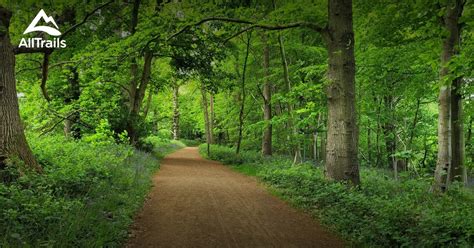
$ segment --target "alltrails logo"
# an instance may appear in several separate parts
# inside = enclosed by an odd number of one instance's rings
[[[56,23],[52,17],[47,15],[43,9],[41,9],[31,23],[24,32],[23,35],[32,32],[44,32],[52,36],[60,36],[62,33],[58,30],[59,28]],[[55,38],[52,40],[40,38],[27,38],[29,39],[22,38],[20,42],[19,47],[33,48],[66,48],[66,41],[59,38]],[[38,22],[42,19],[46,24],[51,23],[57,28],[47,26],[37,26]]]

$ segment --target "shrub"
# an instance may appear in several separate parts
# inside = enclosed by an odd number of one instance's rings
[[[200,140],[194,140],[184,139],[180,139],[181,142],[187,146],[191,147],[195,147],[201,145],[203,142]]]
[[[159,136],[149,136],[142,141],[146,143],[151,147],[153,147],[150,152],[152,152],[156,157],[160,158],[172,151],[185,147],[186,145],[184,144],[180,141],[174,140],[170,140],[166,138],[163,138]]]
[[[236,165],[246,163],[252,163],[263,160],[260,154],[254,152],[244,151],[240,152],[240,154],[236,154],[235,148],[225,147],[226,146],[212,145],[210,147],[210,157],[207,156],[207,144],[201,144],[199,147],[199,152],[210,159],[221,161],[226,164],[231,164]]]
[[[25,246],[36,247],[119,247],[127,235],[128,227],[132,220],[133,215],[141,205],[151,185],[151,176],[159,165],[157,158],[150,154],[135,150],[130,146],[107,141],[106,137],[85,141],[75,141],[56,136],[35,137],[30,135],[29,140],[33,151],[44,168],[44,174],[27,174],[8,183],[0,184],[0,243],[0,247],[21,247]],[[171,144],[164,142],[154,143],[154,155],[161,157],[167,152],[177,148],[178,144]]]
[[[321,168],[317,168],[309,164],[293,166],[290,159],[282,157],[256,159],[256,152],[244,152],[238,157],[232,154],[230,148],[212,146],[211,158],[233,165],[238,170],[246,173],[255,175],[274,189],[276,193],[293,204],[310,212],[329,227],[336,230],[345,238],[353,242],[356,246],[371,247],[473,247],[474,240],[474,195],[460,186],[453,186],[445,195],[437,195],[429,193],[432,178],[419,178],[413,179],[407,178],[402,181],[396,181],[377,170],[364,168],[361,172],[362,184],[360,188],[350,188],[340,183],[330,182],[325,179]],[[207,151],[202,149],[202,154]]]

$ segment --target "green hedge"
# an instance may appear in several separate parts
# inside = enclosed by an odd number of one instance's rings
[[[322,168],[316,168],[309,164],[291,166],[291,160],[282,157],[276,158],[262,158],[257,152],[244,152],[240,156],[236,156],[233,149],[225,147],[211,146],[211,158],[222,161],[227,164],[233,165],[238,170],[258,177],[269,185],[279,195],[293,204],[310,212],[328,226],[338,232],[356,246],[385,247],[474,247],[474,197],[472,193],[460,187],[455,186],[443,196],[436,195],[429,193],[431,178],[403,179],[399,182],[395,181],[379,171],[363,168],[361,172],[362,184],[359,189],[351,189],[339,183],[330,182],[324,179]],[[206,153],[203,148],[202,154]]]
[[[49,136],[47,137],[30,137],[29,141],[35,154],[45,171],[42,175],[28,174],[6,183],[0,183],[0,243],[0,247],[120,247],[127,234],[128,227],[132,221],[133,215],[142,204],[151,184],[150,178],[159,165],[158,159],[153,155],[135,150],[127,145],[121,145],[110,142],[89,142],[69,140],[59,136]],[[167,152],[180,146],[175,144],[171,145],[163,141],[154,148],[155,154],[161,156],[160,151]],[[10,178],[16,178],[15,171],[10,171]]]

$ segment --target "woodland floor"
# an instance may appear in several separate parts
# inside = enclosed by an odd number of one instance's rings
[[[259,184],[255,179],[233,171],[219,163],[201,158],[197,148],[184,148],[166,157],[161,163],[161,169],[153,178],[154,186],[143,208],[137,216],[132,227],[131,236],[126,247],[343,247],[344,243],[340,238],[326,230],[308,215],[291,207],[281,200],[267,192],[264,186]]]

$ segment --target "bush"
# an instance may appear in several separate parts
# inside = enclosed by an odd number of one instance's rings
[[[11,182],[0,184],[0,243],[0,247],[38,247],[42,246],[53,247],[119,247],[127,235],[128,227],[135,212],[141,205],[151,185],[151,176],[159,165],[157,158],[150,154],[138,151],[127,145],[110,142],[102,142],[108,139],[94,139],[90,142],[69,140],[59,136],[37,137],[30,136],[29,141],[36,156],[45,169],[43,174],[27,174]],[[162,157],[164,153],[176,148],[176,144],[170,145],[164,141],[156,145],[167,147],[162,149],[158,147],[153,148],[155,155]]]
[[[200,153],[207,158],[220,161],[226,164],[233,165],[237,165],[245,163],[254,163],[258,161],[262,161],[262,156],[258,153],[247,151],[241,151],[240,154],[236,154],[235,148],[225,147],[226,146],[212,145],[210,147],[210,156],[207,156],[207,144],[200,144],[199,149]]]
[[[163,138],[159,136],[149,136],[142,141],[147,144],[148,144],[148,146],[152,147],[151,151],[156,157],[161,158],[172,151],[185,147],[187,146],[180,141],[174,140],[170,140],[166,138]]]
[[[196,147],[203,143],[201,140],[194,140],[184,139],[180,139],[180,141],[184,144],[189,147]]]
[[[398,182],[383,174],[378,171],[370,169],[362,169],[361,174],[362,184],[360,188],[349,188],[345,185],[325,180],[322,169],[308,164],[293,166],[289,158],[265,158],[255,159],[256,152],[244,152],[239,158],[231,154],[232,149],[224,147],[218,147],[212,146],[211,159],[216,159],[228,164],[236,165],[237,170],[256,175],[274,189],[279,195],[293,204],[310,212],[329,227],[336,230],[345,238],[353,242],[356,246],[383,247],[472,247],[474,243],[474,195],[459,186],[453,186],[445,195],[435,195],[428,192],[432,180],[428,178],[408,179]],[[202,149],[202,154],[207,151]]]

